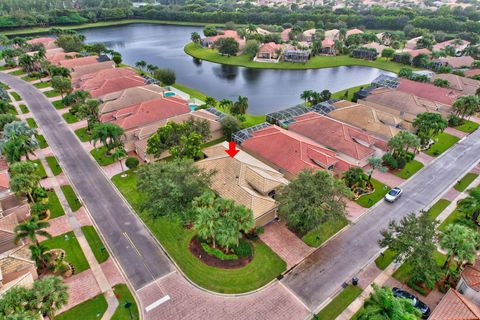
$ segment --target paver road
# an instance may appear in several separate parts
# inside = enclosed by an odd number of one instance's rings
[[[344,232],[311,255],[281,280],[288,287],[303,300],[312,311],[319,307],[326,299],[339,290],[343,282],[349,280],[380,251],[377,241],[380,237],[379,230],[386,228],[390,220],[399,219],[414,211],[418,212],[430,204],[444,191],[463,176],[480,158],[480,131],[479,129],[428,166],[404,185],[404,195],[395,204],[382,203]]]
[[[23,99],[28,105],[46,136],[49,144],[94,220],[112,251],[124,270],[133,287],[137,290],[156,279],[171,272],[173,269],[170,261],[135,214],[131,210],[104,175],[96,163],[84,149],[74,134],[65,123],[45,96],[32,85],[11,75],[0,73],[0,81],[4,82],[21,95]]]

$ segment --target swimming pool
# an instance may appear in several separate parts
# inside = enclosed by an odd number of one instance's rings
[[[165,91],[164,96],[167,97],[175,96],[177,94],[174,92],[169,91],[171,92],[166,92]]]
[[[191,110],[191,111],[195,111],[198,106],[194,104],[190,104],[189,107]]]

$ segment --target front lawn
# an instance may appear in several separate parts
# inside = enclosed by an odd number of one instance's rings
[[[19,76],[24,74],[26,73],[22,70],[24,69],[20,69],[16,70],[8,73],[11,75],[15,76]]]
[[[73,213],[74,212],[81,208],[81,204],[75,193],[73,189],[70,185],[65,185],[60,187]]]
[[[99,294],[99,295],[76,306],[56,316],[55,315],[55,320],[76,320],[80,319],[85,320],[97,320],[101,319],[103,315],[106,311],[108,307],[108,304],[103,294]]]
[[[50,219],[53,219],[64,215],[65,213],[57,195],[53,189],[52,190],[48,190],[47,193],[49,201]]]
[[[82,128],[75,130],[75,133],[80,140],[80,141],[85,142],[87,142],[91,140],[91,133],[90,135],[87,131],[87,127],[83,127],[85,128]]]
[[[434,156],[438,156],[447,150],[460,140],[458,137],[448,134],[449,133],[442,132],[435,138],[434,139],[435,143],[427,150],[425,151],[427,155]]]
[[[348,220],[345,218],[341,219],[333,219],[329,220],[312,230],[302,237],[302,240],[308,245],[312,247],[318,247],[323,244],[323,243],[334,235],[348,224]]]
[[[82,227],[81,228],[83,233],[98,263],[102,263],[106,261],[109,257],[109,254],[104,245],[98,234],[93,226],[84,226]]]
[[[439,225],[438,230],[444,232],[449,225],[452,224],[456,223],[464,225],[471,228],[475,230],[477,229],[471,218],[465,216],[465,213],[460,212],[457,208]]]
[[[55,156],[49,156],[45,158],[54,176],[56,176],[62,173],[62,169],[59,164]]]
[[[52,238],[41,242],[50,249],[63,249],[65,252],[65,260],[71,264],[72,264],[75,270],[74,274],[77,274],[88,269],[89,265],[83,252],[79,244],[77,239],[72,231],[66,233]]]
[[[57,109],[61,109],[65,108],[64,104],[63,104],[62,100],[58,100],[53,102],[52,101],[53,106]]]
[[[478,176],[478,174],[471,172],[469,172],[460,180],[455,184],[454,188],[458,191],[462,192],[467,189],[467,188]]]
[[[61,95],[61,93],[55,90],[51,90],[49,91],[43,92],[46,97],[51,98],[56,97]]]
[[[42,179],[47,177],[47,175],[43,165],[39,159],[35,159],[37,160],[31,160],[32,162],[36,164],[37,168],[37,173],[40,178],[42,178]]]
[[[28,82],[33,81],[39,79],[36,77],[32,77],[28,75],[21,77],[21,79]]]
[[[96,148],[91,150],[90,153],[99,164],[101,166],[107,166],[114,163],[115,161],[112,156],[108,155],[106,155],[106,148],[104,147],[99,147],[101,148]]]
[[[428,210],[428,214],[430,218],[435,219],[439,216],[441,212],[442,212],[449,206],[451,202],[449,200],[445,199],[440,199]]]
[[[179,222],[166,217],[160,217],[153,221],[144,213],[140,213],[139,208],[141,194],[136,190],[137,176],[130,171],[125,171],[129,175],[123,179],[120,175],[113,176],[112,181],[136,210],[139,215],[187,276],[194,282],[204,288],[221,293],[238,293],[247,292],[258,288],[268,283],[283,272],[286,268],[286,263],[279,257],[265,244],[259,240],[252,241],[255,253],[253,259],[247,266],[236,269],[223,269],[207,266],[192,255],[188,248],[190,241],[195,234],[195,230],[183,228]]]
[[[51,85],[50,81],[45,81],[43,82],[39,82],[34,84],[35,87],[39,89],[44,88],[50,87]]]
[[[414,175],[417,172],[425,166],[420,162],[416,160],[411,160],[413,161],[408,162],[404,168],[395,174],[397,176],[403,179],[407,179]]]
[[[350,285],[344,289],[326,306],[316,315],[316,319],[323,320],[335,320],[355,299],[360,296],[363,290],[357,286]]]
[[[456,129],[463,132],[467,133],[471,133],[478,129],[479,125],[478,123],[468,120],[464,120],[463,124],[453,127]]]
[[[37,134],[35,135],[37,140],[39,144],[39,146],[42,150],[43,149],[48,147],[48,144],[44,136],[40,134]]]
[[[127,285],[123,284],[116,284],[113,288],[115,294],[119,302],[119,305],[116,310],[111,319],[114,320],[131,320],[130,313],[131,312],[132,315],[135,320],[139,319],[139,314],[138,307],[135,300],[130,291]],[[130,311],[126,307],[125,308],[126,303],[130,303]]]
[[[69,112],[65,113],[62,116],[68,124],[70,124],[78,122],[80,120],[77,117]]]
[[[27,118],[26,121],[30,128],[38,128],[38,126],[36,122],[33,118]]]
[[[385,251],[376,258],[375,263],[378,268],[382,270],[384,270],[394,261],[397,256],[396,252],[392,250],[387,248]]]
[[[19,106],[23,114],[29,113],[29,109],[28,108],[25,104],[22,104]]]
[[[369,208],[382,199],[387,194],[390,189],[391,188],[377,180],[372,178],[371,181],[375,189],[375,191],[371,194],[361,196],[360,198],[355,201],[361,206],[367,208]]]
[[[14,91],[10,92],[10,93],[15,100],[16,101],[21,101],[22,99],[21,97],[17,92]]]

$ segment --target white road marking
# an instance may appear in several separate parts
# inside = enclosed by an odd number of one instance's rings
[[[169,300],[170,300],[170,296],[168,294],[160,299],[156,300],[156,301],[149,305],[145,308],[145,312],[148,312],[159,306],[165,302]]]

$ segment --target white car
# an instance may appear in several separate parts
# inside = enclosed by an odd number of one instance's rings
[[[391,203],[395,202],[402,194],[403,192],[402,188],[396,187],[392,189],[385,195],[385,200]]]

